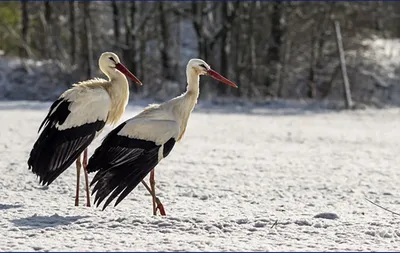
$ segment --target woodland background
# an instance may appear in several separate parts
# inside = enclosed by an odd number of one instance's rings
[[[336,20],[340,25],[348,77],[354,101],[359,104],[388,105],[400,105],[399,68],[400,40],[400,3],[379,1],[369,2],[280,2],[249,1],[203,2],[127,2],[119,1],[83,2],[71,1],[57,2],[45,1],[39,2],[0,2],[0,99],[20,99],[47,100],[54,99],[74,82],[95,76],[102,76],[98,69],[97,60],[102,51],[114,51],[120,56],[121,60],[145,85],[141,87],[131,84],[131,96],[163,100],[177,95],[184,91],[186,85],[185,67],[189,58],[201,58],[208,62],[213,68],[239,85],[240,89],[233,89],[206,77],[201,78],[201,100],[223,99],[258,102],[273,99],[290,99],[343,101],[344,88],[334,24]]]

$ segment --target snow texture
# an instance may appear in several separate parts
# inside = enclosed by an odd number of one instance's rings
[[[0,251],[9,251],[233,251],[390,251],[400,251],[400,218],[369,203],[364,197],[394,211],[400,212],[400,171],[399,167],[400,125],[399,109],[348,111],[329,110],[292,103],[275,103],[265,106],[223,106],[199,105],[190,118],[188,128],[182,142],[177,144],[171,154],[156,167],[157,194],[166,207],[167,217],[152,217],[151,212],[151,199],[142,184],[115,208],[111,206],[104,211],[99,208],[74,207],[75,169],[73,165],[48,187],[40,187],[36,178],[28,169],[26,162],[31,148],[37,136],[37,130],[50,104],[37,102],[0,102],[0,191]],[[124,120],[138,113],[144,106],[129,106],[124,116]],[[111,128],[107,127],[100,137],[90,147],[90,155]],[[81,204],[85,204],[82,177],[81,182]]]

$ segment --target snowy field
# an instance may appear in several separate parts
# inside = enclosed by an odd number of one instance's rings
[[[37,130],[50,104],[35,102],[0,102],[0,215],[0,251],[168,251],[172,250],[185,251],[330,251],[339,250],[400,251],[400,218],[369,203],[366,198],[394,211],[400,212],[400,109],[368,110],[346,112],[302,108],[297,110],[295,106],[258,108],[223,107],[213,108],[201,106],[192,114],[184,139],[156,169],[157,192],[166,209],[167,217],[152,217],[151,212],[151,198],[141,184],[115,209],[112,205],[103,212],[98,208],[74,207],[75,179],[75,168],[71,167],[48,187],[40,187],[35,176],[27,168],[27,157],[37,135]],[[141,106],[130,106],[123,119],[136,115]],[[90,147],[90,153],[100,144],[99,138]],[[85,204],[82,178],[81,204]],[[318,218],[313,217],[326,212],[333,214]],[[107,127],[102,136],[111,129]]]

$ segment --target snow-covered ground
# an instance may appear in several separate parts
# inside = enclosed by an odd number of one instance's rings
[[[151,212],[151,199],[143,186],[139,186],[115,209],[112,205],[103,212],[98,208],[74,207],[75,169],[71,167],[47,188],[39,186],[35,176],[28,170],[26,160],[37,135],[37,129],[46,113],[49,103],[29,102],[0,102],[0,251],[73,251],[77,250],[98,251],[165,251],[169,250],[204,251],[233,251],[356,250],[373,251],[400,250],[400,218],[367,202],[364,197],[400,213],[400,130],[400,109],[350,111],[333,111],[280,106],[254,107],[229,109],[227,105],[217,108],[199,106],[191,117],[185,137],[156,169],[157,191],[167,210],[167,217],[152,217]],[[134,115],[141,109],[142,105],[129,107],[124,118]],[[337,219],[313,218],[323,212],[337,214]],[[90,154],[99,144],[99,138],[90,147]],[[84,205],[83,183],[81,201]],[[110,131],[109,126],[102,135]]]

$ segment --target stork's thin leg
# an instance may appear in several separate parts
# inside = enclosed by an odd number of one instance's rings
[[[153,211],[153,215],[156,215],[156,204],[155,187],[155,173],[154,169],[153,169],[150,174],[150,180],[149,178],[150,184],[150,185],[152,193],[152,197]]]
[[[157,209],[161,210],[160,211],[160,213],[163,217],[164,216],[166,215],[165,210],[162,203],[161,202],[158,197],[156,197],[154,193],[153,193],[151,189],[148,185],[143,179],[142,182],[142,183],[151,195],[152,197],[156,199]]]
[[[156,182],[154,178],[155,174],[154,172],[155,172],[153,168],[150,173],[150,186],[152,194],[151,195],[153,199],[153,215],[157,215],[157,211],[156,198]]]
[[[159,200],[156,196],[155,189],[155,169],[154,167],[150,174],[150,186],[152,193],[153,211],[153,215],[156,215],[157,213],[157,209],[159,209],[162,216],[166,216],[165,211],[163,206]]]
[[[87,149],[84,150],[83,161],[83,165],[85,178],[86,196],[87,203],[87,207],[89,207],[91,206],[90,201],[90,195],[89,184],[87,168],[88,161],[87,160]]]
[[[75,202],[75,206],[79,206],[79,194],[80,178],[80,173],[81,167],[82,165],[80,160],[81,156],[79,156],[76,161],[76,170],[77,174],[76,191]]]

